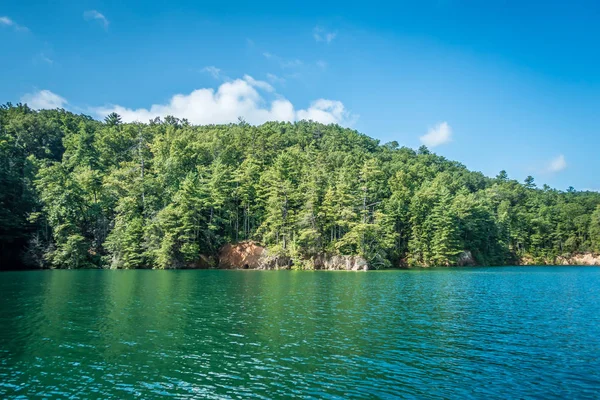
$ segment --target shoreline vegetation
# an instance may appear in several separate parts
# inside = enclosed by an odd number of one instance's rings
[[[271,122],[254,127],[241,120],[237,124],[197,126],[170,116],[145,123],[125,123],[114,112],[102,122],[60,109],[35,111],[22,104],[0,106],[0,269],[33,268],[245,268],[346,269],[350,270],[465,265],[600,265],[600,193],[537,186],[532,176],[519,183],[502,170],[493,179],[431,152],[424,145],[416,151],[393,142],[383,144],[354,130],[306,121],[293,123]]]

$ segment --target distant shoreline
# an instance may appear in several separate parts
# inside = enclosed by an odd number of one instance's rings
[[[527,267],[545,267],[549,268],[564,267],[600,267],[600,265],[594,264],[522,264],[518,265],[508,264],[506,265],[479,265],[457,266],[439,266],[423,267],[419,266],[411,267],[394,267],[379,269],[370,269],[357,271],[341,269],[298,269],[290,268],[268,269],[255,269],[233,268],[167,268],[163,269],[151,268],[118,269],[110,268],[81,268],[77,269],[69,268],[46,268],[42,269],[30,268],[1,269],[0,273],[5,272],[21,272],[44,271],[237,271],[260,272],[273,272],[277,271],[304,272],[374,272],[397,271],[418,271],[448,269],[454,269],[458,270],[467,269],[488,268]]]

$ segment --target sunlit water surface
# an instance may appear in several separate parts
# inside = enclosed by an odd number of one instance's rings
[[[447,269],[358,273],[338,272],[243,271],[63,271],[9,272],[0,274],[0,398],[153,398],[164,395],[179,398],[275,398],[295,396],[309,398],[600,398],[600,267],[505,267],[499,268]]]

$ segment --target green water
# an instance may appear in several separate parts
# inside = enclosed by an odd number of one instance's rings
[[[346,272],[243,271],[61,271],[9,272],[0,274],[0,398],[154,398],[165,395],[180,398],[399,398],[600,398],[600,268],[558,267],[507,267],[354,273]]]

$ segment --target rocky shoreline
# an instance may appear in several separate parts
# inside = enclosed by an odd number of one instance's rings
[[[217,267],[219,269],[242,269],[265,270],[292,269],[292,268],[314,270],[334,270],[365,271],[369,269],[367,261],[363,258],[359,256],[321,254],[301,260],[301,265],[295,265],[290,257],[280,256],[272,254],[265,248],[252,241],[248,241],[235,244],[228,244],[222,247],[219,253]]]
[[[571,266],[600,266],[600,254],[586,253],[579,253],[566,256],[560,256],[550,259],[534,259],[529,257],[525,257],[520,260],[519,265],[527,266],[542,265]]]
[[[292,258],[271,253],[268,249],[253,241],[247,241],[234,244],[226,244],[220,250],[217,257],[211,257],[201,256],[197,262],[189,264],[185,268],[194,269],[237,269],[260,270],[287,270],[292,269],[313,270],[366,271],[370,269],[367,260],[359,256],[324,254],[320,254],[294,262]],[[560,256],[553,259],[536,259],[529,257],[523,257],[514,264],[524,266],[547,265],[596,266],[600,266],[600,255],[589,253],[583,253],[567,256]],[[478,265],[470,251],[464,251],[459,256],[455,267],[474,266]],[[402,265],[400,268],[409,268]]]

